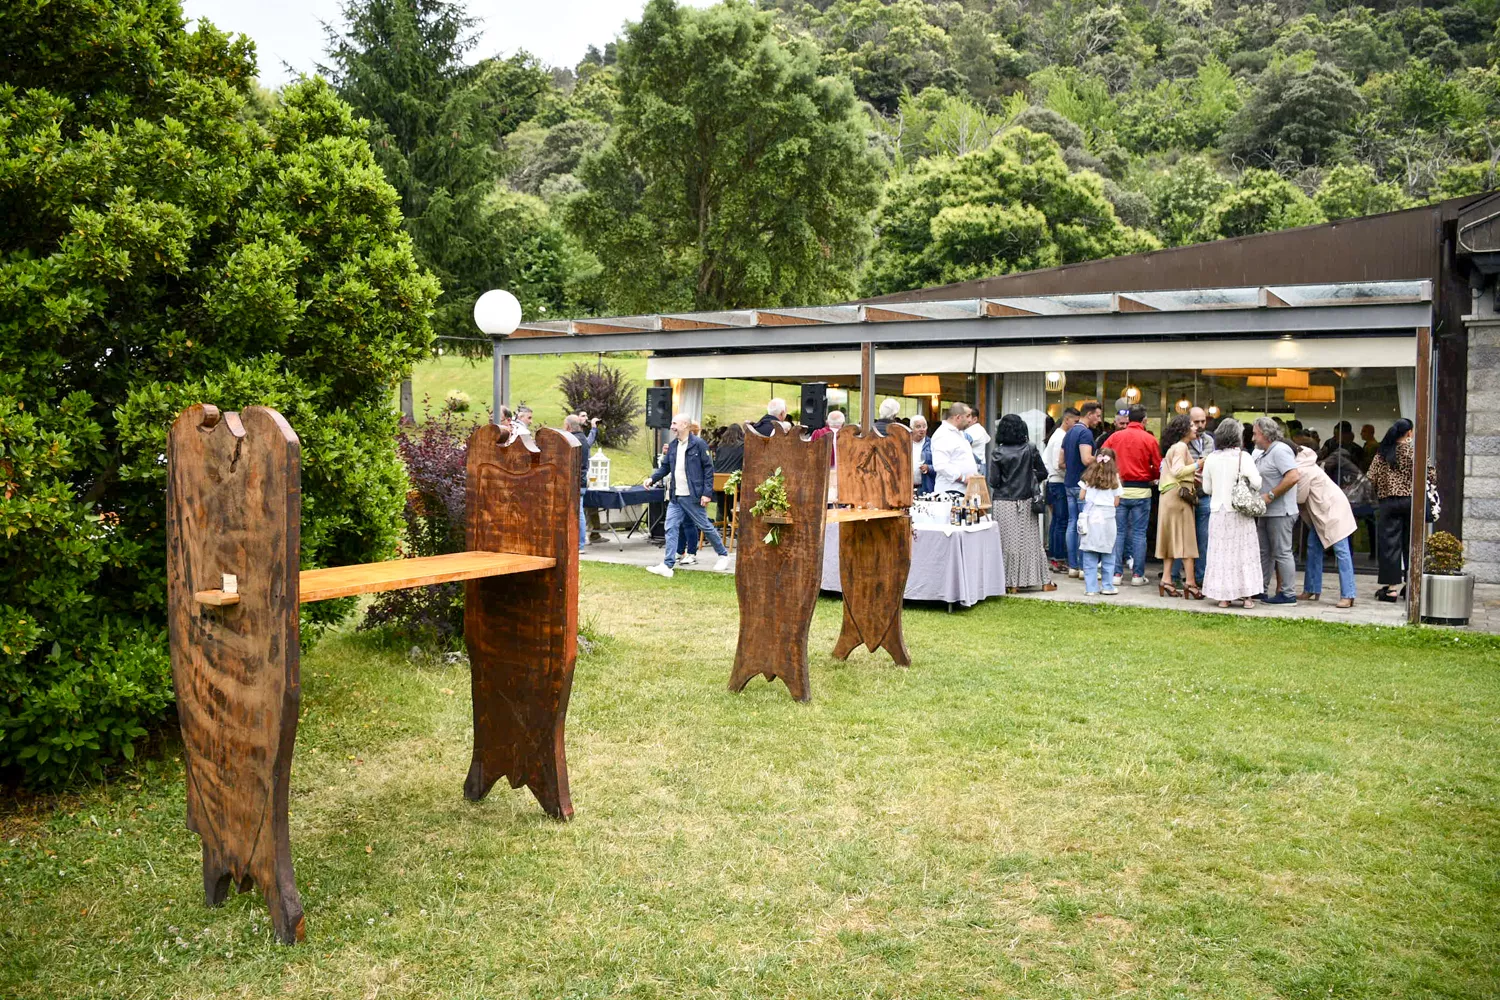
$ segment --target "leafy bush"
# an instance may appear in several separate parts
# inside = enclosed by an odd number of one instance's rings
[[[190,35],[173,1],[61,0],[9,9],[0,93],[0,343],[0,767],[35,783],[58,784],[121,760],[172,699],[165,635],[165,435],[178,411],[198,401],[233,410],[257,403],[280,408],[303,441],[303,563],[322,565],[368,561],[394,548],[405,478],[391,442],[397,422],[387,403],[394,385],[428,349],[436,283],[414,261],[392,190],[373,161],[362,123],[318,80],[292,85],[273,107],[255,101],[251,47],[201,22]],[[347,601],[308,605],[306,633],[347,611]]]
[[[462,413],[470,410],[471,402],[469,394],[461,390],[454,389],[449,391],[446,395],[444,403],[444,411],[450,413]]]
[[[1425,572],[1436,575],[1456,575],[1460,573],[1464,564],[1463,543],[1456,537],[1447,531],[1437,531],[1426,542],[1424,566]]]
[[[640,429],[635,419],[643,412],[641,387],[620,369],[608,366],[575,363],[558,378],[558,385],[570,413],[586,411],[590,417],[600,418],[598,443],[611,447],[624,447]]]
[[[396,444],[410,484],[403,512],[405,527],[402,555],[409,558],[446,554],[465,550],[467,438],[473,427],[460,423],[450,408],[435,417],[427,411],[419,429],[408,429],[399,435]],[[459,647],[463,636],[465,589],[463,581],[380,593],[359,627],[363,629],[388,628],[403,640],[447,650]]]

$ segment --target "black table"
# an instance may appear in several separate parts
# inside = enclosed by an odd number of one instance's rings
[[[583,506],[604,511],[625,510],[630,522],[625,538],[632,537],[653,510],[662,510],[666,501],[665,488],[636,485],[606,489],[587,489],[583,491]],[[618,546],[624,547],[614,523],[607,516],[602,520],[614,536]],[[653,515],[647,529],[653,534],[657,521],[664,519]]]

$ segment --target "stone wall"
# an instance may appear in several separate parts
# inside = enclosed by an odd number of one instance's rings
[[[1467,416],[1465,430],[1463,482],[1464,498],[1462,537],[1465,545],[1466,568],[1481,583],[1500,583],[1500,315],[1496,311],[1493,285],[1477,297],[1472,315],[1464,317],[1468,332]]]

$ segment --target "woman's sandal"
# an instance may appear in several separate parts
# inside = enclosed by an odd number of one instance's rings
[[[1231,602],[1227,601],[1218,601],[1216,606],[1222,609],[1227,609],[1231,606]]]
[[[1245,598],[1243,601],[1242,607],[1247,610],[1255,608],[1255,601],[1251,598]]]
[[[1382,587],[1376,591],[1374,597],[1377,601],[1389,603],[1395,603],[1398,599],[1391,591],[1389,587]]]
[[[1177,598],[1182,596],[1182,593],[1163,577],[1159,580],[1158,589],[1159,597],[1166,597]]]
[[[1194,600],[1203,600],[1203,594],[1201,588],[1193,583],[1185,585],[1183,595],[1185,599]]]

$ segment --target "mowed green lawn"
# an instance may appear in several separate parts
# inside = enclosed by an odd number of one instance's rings
[[[303,713],[292,785],[291,843],[307,918],[307,942],[290,948],[274,943],[258,892],[211,911],[202,906],[198,840],[184,829],[183,780],[176,747],[97,792],[5,814],[0,881],[0,997],[265,997],[491,998],[676,997],[1482,997],[1500,995],[1500,644],[1484,637],[998,600],[960,614],[908,608],[909,670],[862,651],[843,664],[829,659],[842,607],[821,601],[812,629],[812,703],[758,679],[738,696],[725,690],[738,627],[732,578],[691,572],[663,582],[635,568],[585,564],[580,603],[596,648],[579,659],[567,732],[575,821],[557,824],[504,782],[479,805],[460,797],[471,749],[467,670],[414,664],[368,636],[340,633],[303,658]]]
[[[419,365],[413,374],[413,390],[418,419],[422,419],[424,394],[435,411],[441,407],[448,391],[456,389],[469,394],[474,419],[483,419],[493,401],[492,366],[489,357],[472,359],[449,355]],[[575,363],[598,364],[595,354],[514,357],[511,361],[512,405],[526,404],[532,406],[539,424],[559,427],[567,408],[557,385],[558,377]],[[733,421],[759,419],[772,395],[784,395],[796,410],[798,386],[739,380],[718,379],[705,381],[704,416],[723,424]],[[644,414],[637,419],[641,427],[626,449],[604,449],[611,460],[611,479],[615,484],[639,482],[653,467],[650,432],[644,428]],[[641,386],[641,405],[646,385],[646,357],[606,357],[604,364],[621,369]],[[850,393],[857,402],[859,393]]]

